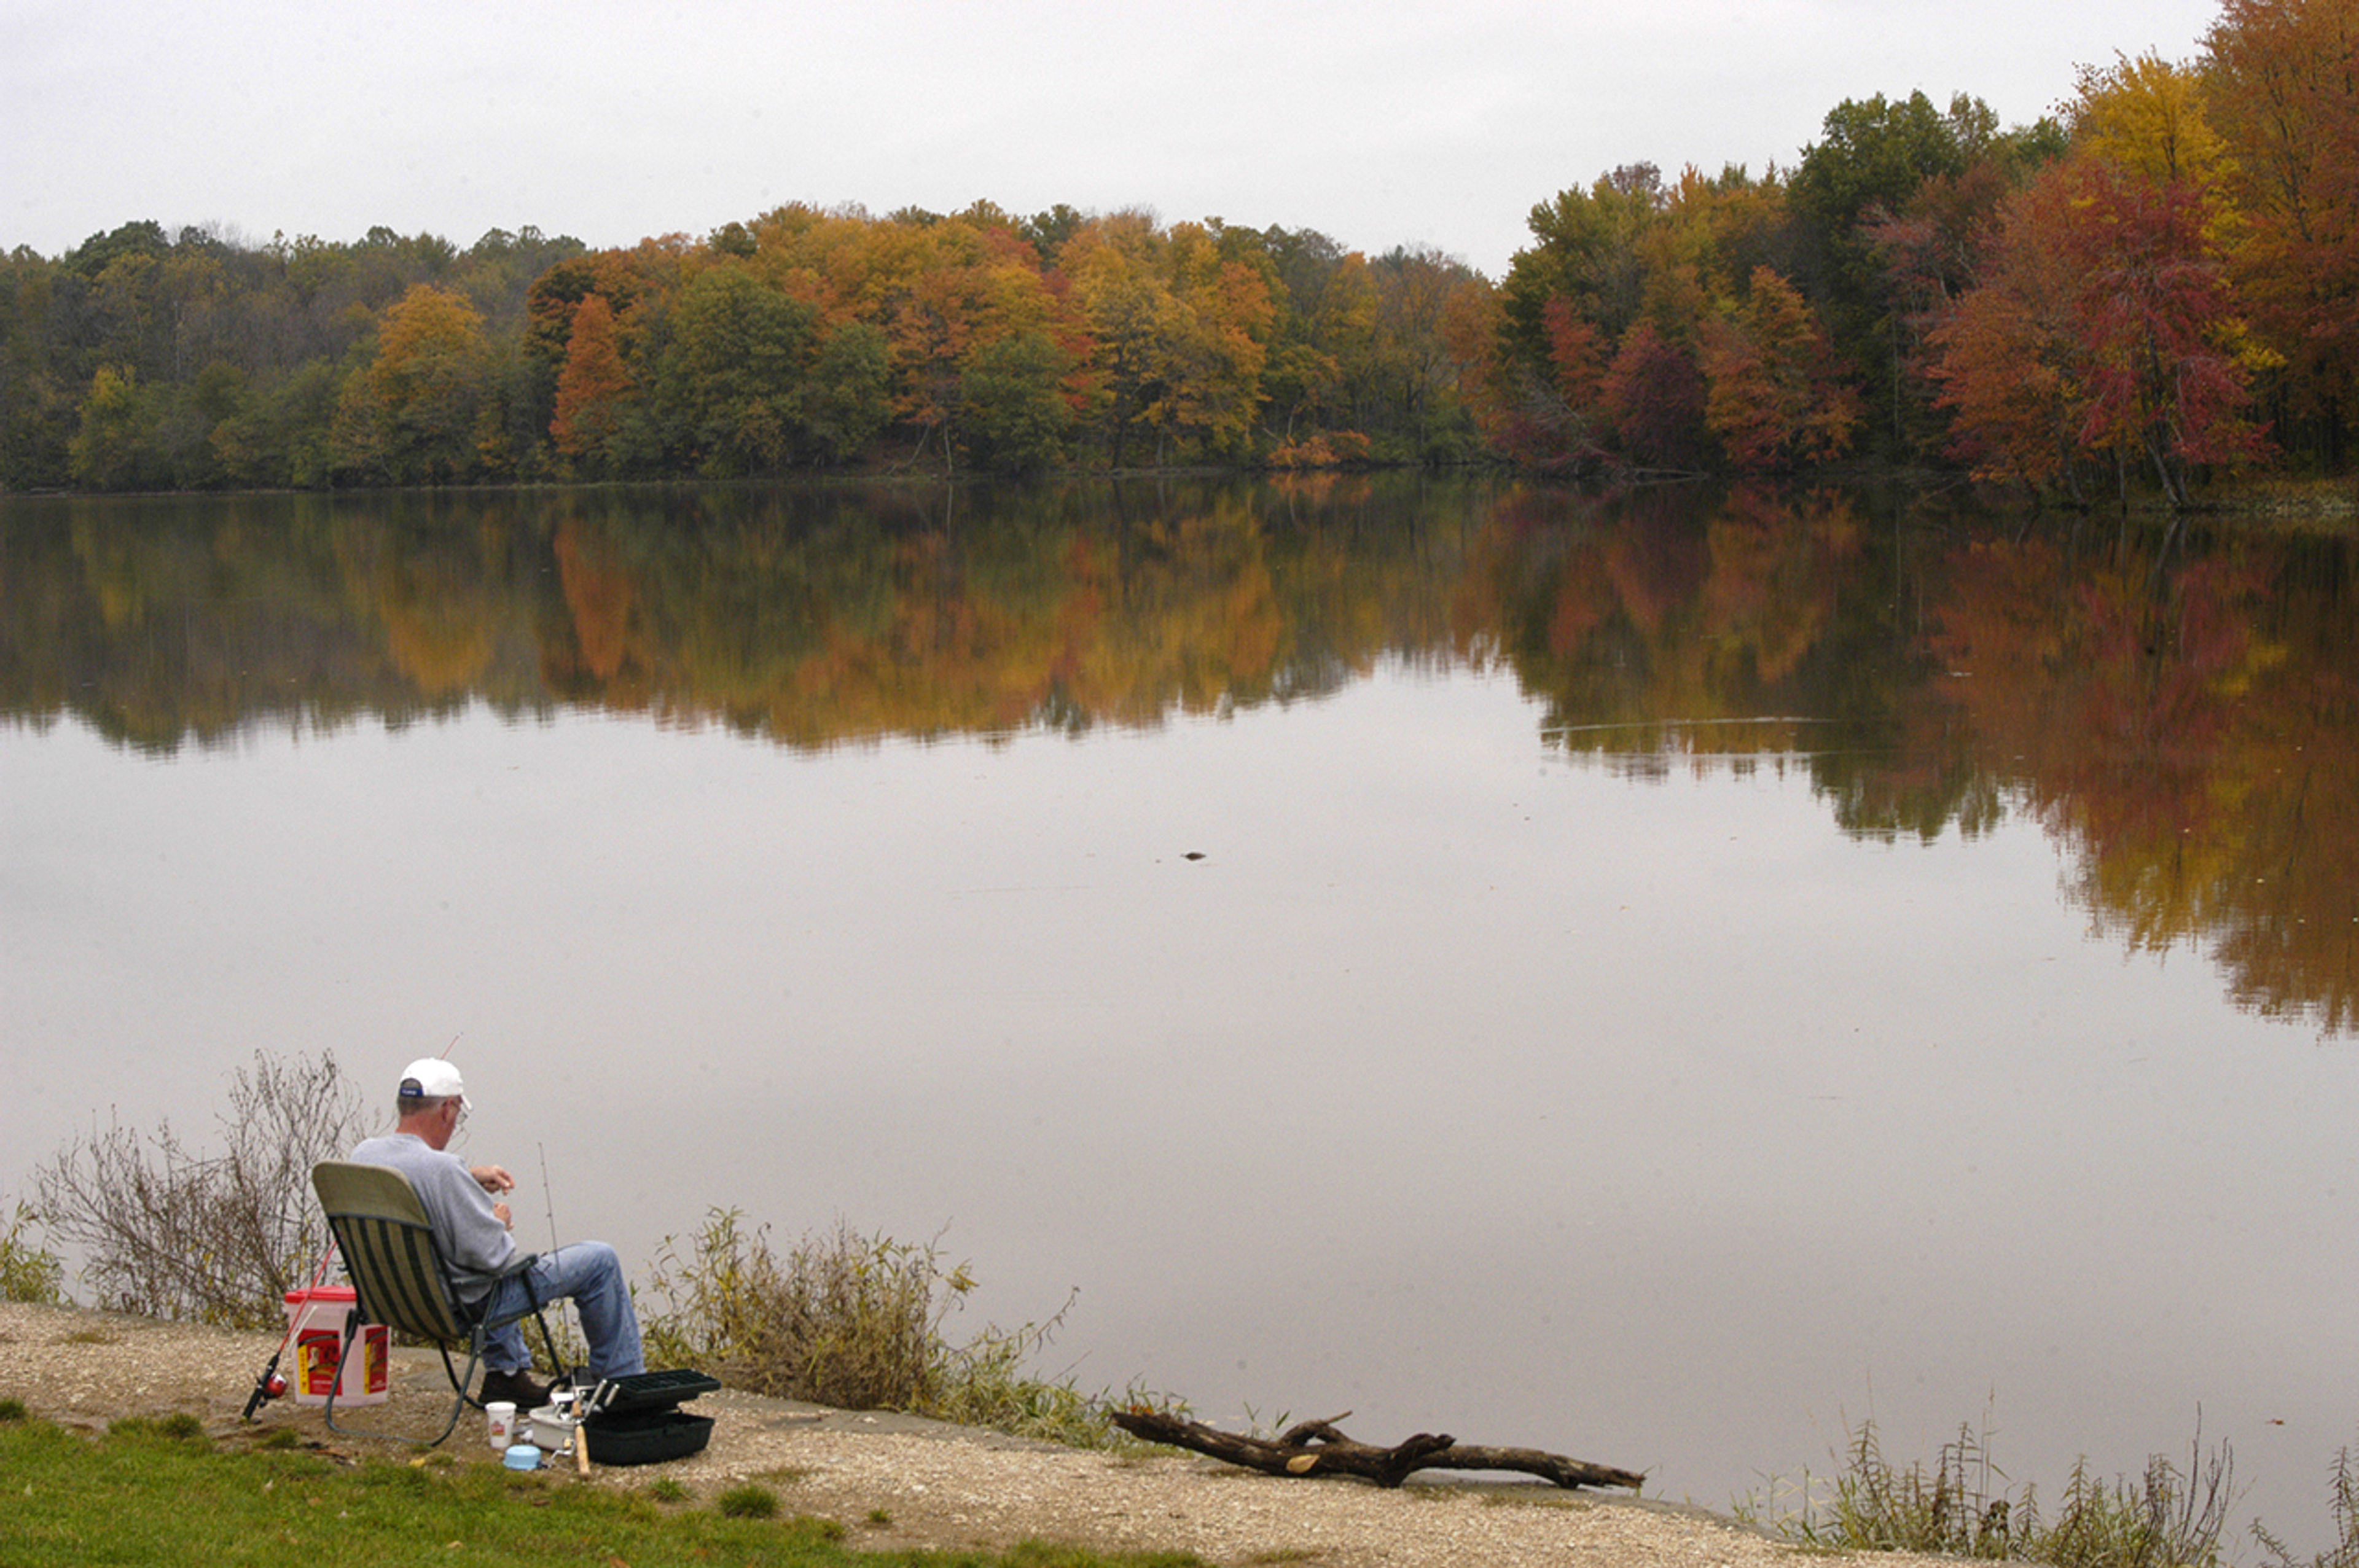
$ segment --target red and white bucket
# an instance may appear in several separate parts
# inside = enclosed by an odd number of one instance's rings
[[[324,1405],[332,1388],[338,1406],[378,1404],[387,1400],[389,1331],[386,1325],[363,1324],[357,1332],[349,1363],[340,1365],[345,1325],[357,1301],[356,1292],[350,1286],[317,1286],[286,1292],[285,1303],[289,1322],[294,1370],[289,1379],[291,1394],[298,1404]]]

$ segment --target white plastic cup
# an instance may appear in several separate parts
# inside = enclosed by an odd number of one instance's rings
[[[492,1401],[485,1405],[488,1443],[493,1450],[505,1454],[514,1441],[516,1408],[513,1401]]]

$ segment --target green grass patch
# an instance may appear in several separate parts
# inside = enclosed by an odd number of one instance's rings
[[[732,1487],[723,1491],[715,1502],[719,1511],[726,1517],[740,1519],[768,1519],[776,1516],[780,1506],[777,1493],[766,1487],[751,1482]]]
[[[962,1552],[954,1559],[857,1553],[841,1545],[842,1526],[821,1519],[733,1518],[715,1509],[660,1509],[646,1498],[547,1472],[518,1474],[487,1464],[418,1467],[393,1454],[352,1465],[302,1451],[225,1448],[177,1431],[166,1421],[123,1422],[95,1440],[34,1418],[0,1422],[0,1476],[5,1476],[5,1557],[11,1568],[75,1568],[92,1563],[233,1562],[258,1568],[315,1568],[322,1561],[399,1564],[631,1563],[634,1568],[679,1568],[720,1563],[840,1568],[853,1564],[931,1562],[968,1568],[1142,1568],[1194,1563],[1189,1556],[1108,1556],[1055,1549],[1019,1548],[1004,1555]]]

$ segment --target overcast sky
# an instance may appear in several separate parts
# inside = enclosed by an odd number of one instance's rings
[[[1352,249],[1430,244],[1497,276],[1524,240],[1529,208],[1620,163],[1788,165],[1842,99],[1971,92],[2011,124],[2035,119],[2069,92],[2075,65],[2150,49],[2185,59],[2217,11],[2216,0],[1505,0],[1127,4],[1120,0],[847,0],[762,5],[752,0],[0,0],[0,244],[55,255],[128,220],[212,226],[251,243],[282,232],[349,241],[378,224],[469,243],[489,229],[531,226],[606,246],[672,231],[697,234],[789,201],[951,211],[985,197],[1019,214],[1051,205],[1321,230]]]

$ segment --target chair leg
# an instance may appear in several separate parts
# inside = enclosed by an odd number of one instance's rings
[[[339,1426],[334,1420],[335,1399],[342,1381],[342,1358],[351,1355],[363,1316],[357,1304],[348,1315],[338,1367],[338,1379],[331,1386],[324,1411],[328,1428],[338,1435],[364,1437],[376,1440],[406,1443],[424,1450],[438,1447],[455,1429],[459,1417],[468,1401],[466,1390],[481,1349],[482,1336],[480,1330],[473,1338],[467,1378],[462,1379],[452,1367],[447,1346],[437,1345],[446,1370],[457,1394],[443,1429],[431,1440],[421,1440],[393,1433]]]
[[[344,1434],[344,1430],[337,1426],[334,1417],[336,1397],[341,1388],[345,1357],[351,1354],[360,1325],[361,1312],[356,1304],[348,1314],[341,1344],[336,1377],[332,1380],[323,1411],[326,1425],[331,1432]],[[303,1371],[302,1359],[299,1349],[298,1363],[299,1376]]]
[[[480,1330],[470,1338],[470,1356],[465,1375],[462,1376],[453,1368],[448,1347],[438,1344],[446,1372],[454,1388],[455,1395],[450,1416],[443,1429],[426,1447],[439,1446],[453,1431],[462,1413],[472,1401],[468,1392],[482,1349],[482,1335]]]

